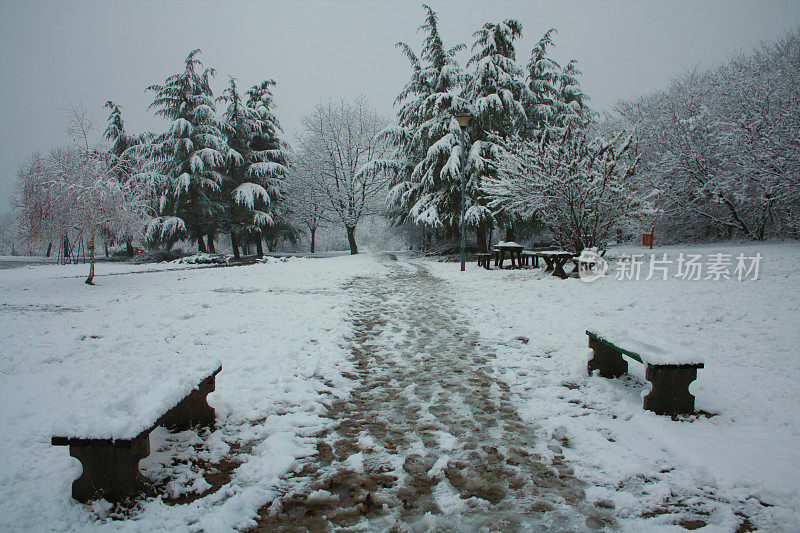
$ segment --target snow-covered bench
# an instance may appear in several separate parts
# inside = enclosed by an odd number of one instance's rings
[[[483,267],[488,270],[490,268],[490,264],[492,257],[492,253],[476,253],[478,267]]]
[[[120,501],[140,493],[148,493],[150,489],[149,481],[139,472],[138,465],[140,460],[148,456],[150,452],[149,434],[157,426],[183,430],[196,425],[213,426],[216,412],[208,405],[206,395],[215,390],[215,377],[223,367],[218,361],[211,364],[197,364],[181,368],[179,376],[174,365],[156,366],[161,371],[170,369],[170,374],[151,374],[145,387],[125,395],[125,384],[120,383],[120,397],[91,399],[84,410],[54,424],[51,444],[57,446],[69,446],[69,453],[82,463],[83,473],[72,485],[72,498],[84,503],[97,498],[104,498],[110,501]]]
[[[593,352],[593,357],[588,363],[589,374],[597,370],[601,376],[608,378],[620,377],[628,371],[628,363],[623,359],[623,355],[646,365],[646,379],[652,383],[652,390],[644,399],[643,408],[664,415],[691,414],[694,410],[695,397],[689,392],[689,385],[697,378],[697,369],[704,367],[703,359],[699,355],[673,347],[666,349],[667,343],[620,329],[595,329],[585,331],[589,338],[589,346]]]

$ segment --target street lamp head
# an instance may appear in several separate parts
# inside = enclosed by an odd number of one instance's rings
[[[468,126],[471,116],[470,114],[463,112],[462,112],[455,115],[455,118],[461,128]]]

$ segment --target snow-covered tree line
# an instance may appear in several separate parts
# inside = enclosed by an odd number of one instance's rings
[[[655,222],[657,232],[672,240],[701,240],[743,237],[759,240],[777,236],[797,238],[800,234],[800,33],[795,31],[777,42],[762,45],[751,53],[738,55],[724,65],[707,69],[694,69],[672,80],[665,90],[620,102],[609,121],[614,127],[636,128],[640,189],[652,191],[652,200],[660,213]]]
[[[91,155],[91,162],[109,166],[101,172],[97,167],[97,179],[137,192],[138,221],[127,220],[124,230],[108,220],[97,232],[106,243],[124,243],[132,255],[134,240],[152,248],[168,249],[181,240],[196,244],[200,252],[215,252],[215,243],[222,234],[229,235],[234,256],[253,252],[263,256],[263,242],[273,252],[281,241],[296,245],[303,231],[309,233],[313,252],[318,228],[335,223],[346,233],[352,253],[357,253],[355,230],[361,219],[382,213],[387,179],[381,174],[360,171],[366,163],[385,154],[388,145],[375,136],[387,123],[361,98],[348,102],[320,104],[303,120],[296,153],[291,153],[274,112],[273,80],[268,79],[242,92],[236,79],[231,77],[222,94],[215,98],[211,85],[215,70],[202,65],[198,50],[190,52],[181,71],[146,89],[154,97],[149,109],[167,121],[164,131],[133,134],[126,130],[121,107],[110,101],[105,105],[109,112],[104,145],[90,146],[90,124],[78,124],[70,128],[84,135],[71,150]],[[51,188],[36,187],[50,170],[37,155],[19,169],[18,213],[28,241],[41,244],[58,242],[65,231],[80,226],[64,217],[60,205],[46,196]],[[120,205],[116,212],[127,213],[127,206]]]
[[[232,248],[238,257],[240,245],[255,244],[260,255],[264,232],[275,223],[273,209],[281,194],[280,183],[286,175],[287,146],[280,137],[280,125],[273,111],[273,80],[265,80],[242,93],[233,77],[221,96],[215,99],[210,84],[215,69],[204,67],[198,58],[199,50],[193,50],[186,59],[183,71],[167,78],[163,83],[152,85],[147,89],[155,95],[151,107],[157,115],[171,121],[166,131],[132,142],[122,155],[130,154],[141,161],[141,170],[133,178],[145,181],[157,196],[156,215],[148,224],[144,237],[148,244],[170,246],[179,240],[187,239],[196,242],[200,252],[214,251],[215,236],[223,231],[230,235]]]
[[[214,251],[215,235],[229,232],[235,256],[252,243],[261,255],[261,242],[279,222],[276,207],[281,199],[281,183],[287,172],[288,146],[282,141],[279,123],[273,112],[273,80],[265,80],[242,93],[233,77],[222,95],[215,100],[210,82],[215,70],[203,67],[196,49],[186,59],[183,71],[169,77],[162,83],[148,87],[154,98],[150,108],[169,122],[164,132],[131,134],[125,128],[121,107],[110,101],[106,104],[109,114],[104,136],[108,143],[92,146],[90,140],[92,125],[84,113],[75,112],[67,131],[78,138],[72,146],[52,150],[47,156],[35,155],[19,167],[16,203],[20,232],[31,243],[58,243],[64,233],[77,230],[89,236],[89,243],[97,238],[109,243],[125,243],[131,255],[133,241],[141,241],[152,247],[170,247],[179,240],[193,240],[201,252]]]
[[[548,30],[535,46],[525,67],[517,62],[515,42],[522,34],[522,25],[514,19],[485,24],[474,33],[470,57],[464,70],[459,65],[455,55],[466,48],[462,43],[449,48],[443,43],[438,27],[438,17],[430,7],[425,6],[425,22],[419,29],[424,35],[423,47],[418,54],[407,43],[397,43],[412,65],[412,76],[397,98],[397,124],[384,130],[380,136],[392,142],[395,151],[388,157],[374,160],[364,168],[364,172],[381,172],[393,178],[389,196],[390,212],[396,224],[414,224],[447,238],[459,232],[461,193],[461,160],[465,157],[466,193],[466,226],[475,231],[479,251],[487,249],[489,232],[495,227],[504,226],[510,231],[515,225],[535,222],[540,213],[518,209],[515,205],[506,205],[493,196],[502,186],[502,166],[511,149],[532,141],[547,143],[561,141],[567,128],[585,129],[590,122],[591,114],[577,79],[579,73],[575,60],[562,67],[547,54],[556,30]],[[465,148],[461,144],[461,131],[454,116],[466,113],[472,118],[465,132]]]

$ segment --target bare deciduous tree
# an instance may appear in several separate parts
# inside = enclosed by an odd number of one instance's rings
[[[532,219],[535,214],[545,223],[564,248],[577,253],[587,247],[603,247],[614,229],[627,219],[641,213],[641,204],[631,188],[631,177],[637,161],[626,158],[632,137],[619,134],[610,142],[601,138],[589,139],[584,130],[568,130],[552,138],[549,143],[516,139],[502,144],[504,152],[498,167],[498,175],[485,181],[483,188],[489,199],[489,207],[496,211],[507,211],[524,219]]]
[[[386,126],[387,121],[368,106],[365,99],[361,98],[351,102],[318,104],[312,113],[301,120],[303,131],[300,135],[296,164],[314,195],[319,198],[332,219],[342,223],[346,228],[351,254],[358,254],[355,232],[359,222],[366,216],[378,213],[382,208],[388,184],[387,177],[377,172],[364,169],[364,165],[373,160],[382,158],[388,151],[386,142],[376,139],[376,134]]]
[[[120,159],[104,150],[90,148],[89,139],[91,124],[81,109],[73,106],[71,117],[68,121],[68,131],[78,135],[76,145],[51,150],[46,157],[35,155],[22,165],[18,174],[17,204],[21,225],[32,242],[51,242],[60,240],[66,230],[76,229],[85,235],[90,257],[90,270],[85,283],[93,285],[95,240],[102,234],[115,235],[129,235],[143,230],[145,217],[151,213],[151,191],[143,182],[133,179],[125,181],[118,179]]]
[[[674,80],[666,90],[618,104],[617,111],[627,127],[636,126],[642,156],[641,177],[643,184],[655,190],[667,232],[677,239],[729,238],[738,233],[757,241],[772,236],[796,236],[800,234],[800,65],[800,33],[794,32],[784,39],[733,59],[729,63],[710,70],[695,69]]]

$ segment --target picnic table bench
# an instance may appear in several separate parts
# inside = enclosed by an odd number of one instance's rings
[[[521,259],[523,267],[529,265],[535,268],[539,268],[539,257],[536,251],[524,250],[521,253]]]
[[[91,413],[78,419],[54,424],[51,444],[55,446],[69,446],[69,454],[81,462],[83,469],[82,475],[72,483],[72,495],[75,500],[85,503],[96,498],[104,498],[113,502],[121,501],[137,494],[151,492],[150,482],[139,471],[138,462],[150,454],[149,434],[157,426],[184,430],[196,425],[213,426],[215,419],[215,410],[207,404],[206,395],[215,390],[215,378],[223,366],[217,362],[212,365],[199,366],[179,378],[168,380],[168,384],[160,383],[156,392],[149,393],[139,390],[139,397],[147,397],[133,407],[126,417],[116,417],[111,420],[98,416],[96,421],[92,422]]]
[[[552,275],[565,279],[568,277],[563,267],[573,256],[572,252],[562,251],[542,251],[534,253],[544,260],[546,264],[545,272],[552,271]]]
[[[689,392],[689,385],[697,378],[697,368],[705,368],[701,356],[675,348],[667,350],[665,341],[658,341],[618,329],[594,330],[586,330],[589,340],[589,346],[593,352],[593,357],[588,363],[589,375],[596,369],[601,377],[612,378],[624,375],[628,370],[628,363],[623,359],[623,355],[646,365],[646,379],[652,383],[652,389],[643,402],[643,408],[658,414],[668,415],[689,414],[694,412],[695,397]]]
[[[492,253],[476,253],[478,267],[483,267],[488,270],[490,269],[490,263],[492,259]]]

